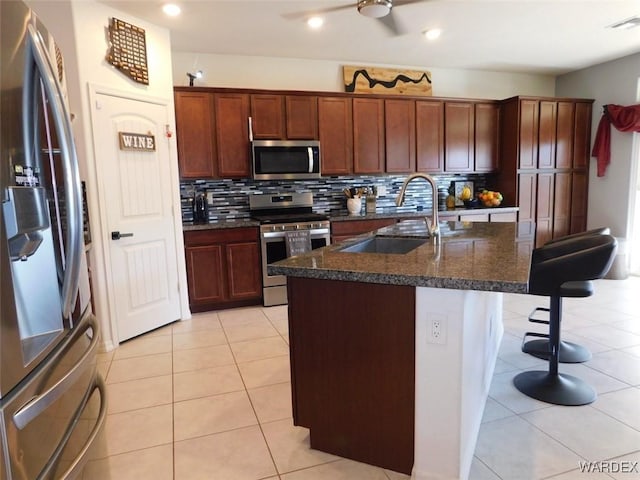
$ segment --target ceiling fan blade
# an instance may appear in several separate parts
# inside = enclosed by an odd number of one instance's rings
[[[397,20],[392,10],[390,13],[383,17],[376,19],[387,29],[389,33],[395,36],[401,35],[407,33]]]
[[[283,18],[296,20],[295,19],[307,18],[312,16],[330,13],[337,11],[345,10],[354,8],[354,3],[339,6],[324,8],[325,9],[312,10],[293,12],[282,14]]]
[[[432,0],[393,0],[393,6],[396,7],[404,5],[412,4],[417,3],[422,3],[427,2]]]

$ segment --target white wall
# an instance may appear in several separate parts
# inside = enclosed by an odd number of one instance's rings
[[[86,181],[91,224],[92,246],[90,253],[96,313],[103,327],[103,336],[108,347],[118,343],[107,292],[107,273],[110,268],[106,258],[109,238],[106,228],[104,197],[101,191],[102,184],[96,173],[96,157],[93,150],[89,87],[103,88],[140,98],[152,98],[166,101],[170,110],[170,130],[175,131],[171,62],[170,37],[168,30],[155,26],[94,1],[85,0],[81,1],[30,1],[29,5],[33,8],[55,37],[63,53],[67,67],[67,79],[71,110],[76,116],[74,127],[82,178]],[[107,29],[111,17],[115,17],[145,29],[149,75],[149,86],[134,82],[107,63],[105,59],[108,50]],[[181,226],[181,218],[179,213],[176,219],[176,245],[181,288],[181,305],[184,317],[189,316],[183,240]],[[175,186],[174,191],[166,193],[173,195],[175,212],[180,212],[179,185],[176,144],[174,140],[171,145],[172,182]]]
[[[611,162],[604,177],[596,177],[596,159],[592,158],[590,169],[588,213],[588,227],[610,226],[614,235],[619,238],[619,252],[624,257],[630,245],[631,232],[630,228],[635,196],[635,186],[638,175],[638,154],[634,139],[637,134],[623,133],[612,127],[611,146]],[[633,105],[638,103],[638,83],[640,75],[640,53],[625,57],[558,77],[556,84],[556,96],[573,96],[595,99],[593,110],[591,147],[594,140],[603,105],[608,104]],[[625,257],[620,261],[627,262]]]
[[[189,84],[187,73],[202,70],[204,74],[203,78],[195,80],[194,86],[224,87],[342,92],[344,88],[342,66],[354,62],[348,62],[266,57],[218,55],[181,52],[173,52],[173,67],[174,85],[185,86]],[[426,69],[432,73],[433,96],[451,97],[502,99],[517,95],[551,96],[555,95],[555,77],[551,76],[455,69],[442,69],[419,66],[378,65],[390,67],[414,69]]]

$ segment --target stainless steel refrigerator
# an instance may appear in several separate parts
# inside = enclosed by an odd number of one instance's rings
[[[99,341],[98,323],[92,313],[83,232],[83,203],[78,164],[66,94],[64,60],[52,37],[30,9],[21,1],[1,0],[0,5],[0,190],[2,205],[0,213],[0,480],[74,478],[79,475],[103,427],[106,414],[106,399],[104,385],[96,369],[96,354]]]

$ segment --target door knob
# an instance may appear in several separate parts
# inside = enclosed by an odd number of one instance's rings
[[[127,237],[131,237],[135,234],[131,233],[122,233],[119,231],[113,231],[112,230],[111,235],[112,240],[119,240],[120,238]]]

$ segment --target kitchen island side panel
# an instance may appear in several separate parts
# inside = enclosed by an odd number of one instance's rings
[[[408,474],[412,470],[414,450],[415,346],[415,287],[288,277],[289,311],[289,330],[294,424],[309,428],[312,448]]]

